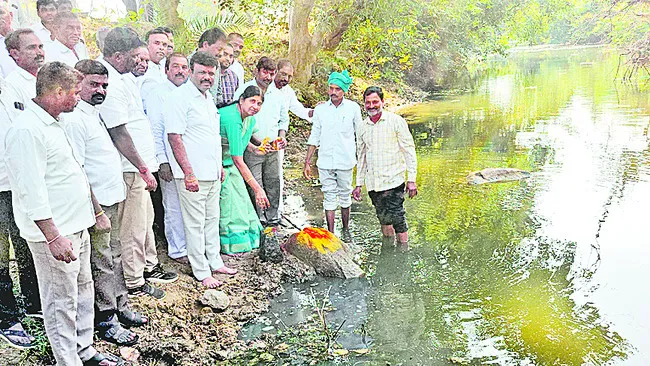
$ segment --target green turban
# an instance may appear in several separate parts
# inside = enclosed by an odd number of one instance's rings
[[[348,92],[350,87],[353,82],[353,78],[349,76],[348,70],[344,70],[342,73],[336,72],[331,73],[328,80],[328,84],[334,84],[340,87],[344,92]]]

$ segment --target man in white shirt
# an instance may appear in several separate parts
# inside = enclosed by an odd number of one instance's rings
[[[278,61],[277,72],[275,76],[274,81],[269,87],[270,88],[279,90],[283,95],[286,105],[287,110],[291,112],[300,118],[309,121],[311,121],[314,111],[313,109],[304,107],[298,100],[295,91],[289,85],[293,78],[294,73],[294,69],[289,60],[283,59]]]
[[[223,51],[227,44],[226,40],[227,40],[225,33],[220,29],[215,27],[207,30],[203,32],[198,42],[198,47],[197,52],[205,52],[211,55],[217,59],[221,58]],[[215,101],[222,99],[222,91],[221,84],[216,80],[210,91],[210,93],[213,97]],[[221,72],[219,63],[217,66],[217,75],[220,75]]]
[[[152,127],[152,131],[156,148],[156,156],[159,163],[159,183],[162,193],[162,204],[164,208],[163,216],[164,233],[167,241],[169,257],[180,263],[189,264],[187,253],[185,235],[179,197],[169,161],[172,152],[167,150],[165,142],[167,137],[164,130],[164,122],[163,117],[166,103],[170,94],[187,81],[189,74],[189,66],[187,58],[179,53],[174,53],[167,58],[166,71],[167,80],[158,85],[143,101],[144,107]]]
[[[303,172],[305,179],[311,179],[311,160],[318,147],[318,171],[324,197],[323,205],[325,213],[328,230],[334,233],[335,210],[339,204],[341,208],[342,226],[344,232],[349,229],[353,169],[356,164],[356,153],[355,130],[362,120],[360,108],[358,104],[345,98],[345,94],[349,89],[353,81],[346,71],[342,73],[336,72],[331,73],[328,81],[330,101],[319,105],[315,108],[312,128],[310,136],[307,142],[308,147]]]
[[[9,259],[10,243],[13,244],[18,270],[21,291],[25,298],[25,305],[27,314],[39,314],[41,309],[38,288],[33,260],[26,241],[20,235],[14,219],[11,189],[5,164],[3,158],[0,162],[0,337],[15,347],[21,349],[33,348],[34,339],[23,328],[21,322],[22,315],[17,305],[16,298],[13,291],[14,286],[10,273]],[[0,141],[4,142],[5,137],[13,118],[19,111],[15,109],[13,98],[8,93],[4,80],[0,79]],[[0,157],[4,158],[4,143],[0,143]]]
[[[76,14],[69,12],[59,12],[53,22],[52,33],[55,39],[52,42],[44,43],[45,57],[45,62],[58,61],[62,62],[73,68],[79,60],[88,59],[88,51],[86,45],[81,41],[82,29],[82,25]]]
[[[225,266],[220,254],[219,220],[220,216],[219,198],[223,174],[221,144],[216,142],[221,140],[220,133],[219,114],[209,91],[215,81],[218,61],[212,55],[202,52],[196,52],[192,57],[190,63],[191,74],[190,81],[179,87],[170,94],[164,116],[165,129],[173,156],[170,160],[179,195],[186,237],[188,258],[195,278],[208,288],[214,288],[222,284],[213,277],[213,272],[232,275],[238,271]]]
[[[275,61],[267,57],[263,57],[258,61],[254,79],[240,86],[234,96],[236,101],[246,88],[251,85],[258,86],[264,94],[264,102],[260,110],[255,116],[259,130],[253,136],[253,142],[259,145],[266,139],[270,142],[277,141],[278,150],[284,149],[287,144],[285,136],[289,126],[289,118],[283,96],[278,89],[270,88],[277,70]],[[282,169],[282,151],[271,151],[261,156],[247,150],[244,154],[244,159],[255,179],[262,187],[266,193],[271,206],[264,212],[255,205],[262,225],[279,225],[281,218],[280,208],[283,184]],[[249,187],[249,194],[255,203],[254,193]]]
[[[146,98],[148,93],[158,84],[164,81],[166,78],[164,67],[166,54],[168,45],[168,39],[167,35],[162,28],[156,28],[146,33],[147,48],[149,57],[148,68],[140,84],[140,90],[143,99]]]
[[[245,83],[245,76],[244,69],[242,65],[238,60],[241,54],[241,52],[244,46],[244,39],[242,35],[238,33],[230,33],[227,38],[227,43],[233,46],[233,53],[234,59],[232,63],[228,69],[233,71],[237,77],[240,84]]]
[[[16,62],[10,57],[5,45],[5,40],[7,35],[12,32],[12,22],[13,16],[9,6],[5,3],[0,3],[0,78],[6,78],[10,72],[16,68]]]
[[[99,215],[101,207],[92,194],[82,167],[76,160],[62,124],[58,119],[60,114],[73,111],[78,101],[80,75],[77,71],[59,62],[52,62],[43,67],[36,82],[37,97],[27,103],[7,132],[5,159],[13,196],[14,215],[22,237],[26,239],[34,259],[43,310],[45,327],[57,365],[79,365],[90,362],[114,365],[120,360],[116,357],[99,354],[93,347],[93,286],[90,262],[90,237],[87,229],[93,226],[99,231],[110,231],[110,223],[104,215]]]
[[[53,22],[55,17],[57,14],[57,4],[55,0],[37,0],[36,4],[37,14],[39,18],[39,21],[30,27],[42,41],[43,45],[52,41]]]
[[[140,314],[132,312],[127,305],[127,297],[128,293],[124,279],[121,255],[121,244],[119,239],[118,205],[126,198],[125,185],[122,175],[121,158],[110,137],[99,113],[99,108],[106,96],[108,83],[108,70],[99,62],[89,59],[78,62],[75,68],[84,75],[81,85],[81,100],[73,112],[64,114],[61,117],[78,162],[82,165],[94,194],[102,209],[101,215],[105,215],[111,222],[111,231],[105,232],[90,231],[91,249],[91,266],[95,290],[95,327],[99,332],[100,338],[121,346],[129,346],[137,342],[139,336],[121,326],[120,320],[128,326],[141,326],[147,323],[148,319]]]
[[[119,239],[122,246],[122,260],[126,284],[130,295],[135,296],[149,295],[157,299],[163,299],[166,293],[146,282],[168,283],[175,281],[179,276],[163,271],[158,261],[153,230],[153,209],[150,196],[147,190],[156,190],[157,184],[152,172],[158,170],[158,163],[155,156],[155,147],[149,121],[144,114],[138,88],[130,78],[137,61],[136,49],[143,44],[134,30],[118,26],[108,33],[105,40],[102,63],[109,71],[109,83],[111,90],[100,108],[100,112],[109,133],[122,157],[122,166],[123,176],[127,189],[126,199],[120,205],[118,212],[120,231]]]
[[[36,76],[39,69],[44,63],[44,57],[43,44],[33,31],[25,28],[26,29],[19,29],[9,34],[6,40],[6,46],[9,53],[18,66],[7,76],[6,80],[9,90],[14,96],[18,102],[24,105],[36,96]]]
[[[170,27],[164,26],[160,27],[165,33],[167,35],[168,39],[168,44],[166,52],[166,61],[174,52],[174,35],[173,31]]]

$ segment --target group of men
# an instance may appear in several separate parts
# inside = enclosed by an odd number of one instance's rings
[[[218,108],[236,102],[247,86],[258,86],[265,98],[257,116],[256,140],[276,140],[278,149],[262,155],[246,150],[244,158],[254,178],[266,192],[271,206],[257,214],[265,226],[280,224],[283,182],[282,163],[290,112],[314,122],[308,148],[304,176],[311,177],[310,163],[318,146],[318,164],[328,228],[334,230],[334,210],[340,204],[344,230],[349,226],[351,196],[360,201],[360,188],[366,183],[385,235],[407,244],[403,204],[404,192],[414,197],[416,167],[413,141],[403,118],[383,110],[383,91],[370,87],[364,94],[365,107],[370,117],[362,121],[359,105],[343,97],[353,82],[347,72],[330,75],[330,100],[312,109],[303,107],[290,85],[294,71],[290,61],[260,57],[250,81],[244,79],[244,67],[237,61],[245,42],[237,32],[227,35],[217,28],[207,29],[199,39],[196,51],[189,56],[174,52],[173,31],[165,26],[148,31],[143,41],[134,30],[122,27],[99,29],[96,40],[102,56],[91,61],[82,33],[82,25],[68,1],[37,0],[38,23],[29,28],[12,29],[12,9],[0,2],[0,42],[7,48],[0,53],[0,195],[0,337],[21,350],[33,346],[34,339],[22,328],[20,312],[14,298],[8,264],[9,242],[13,244],[27,316],[42,317],[58,365],[116,365],[122,362],[118,356],[97,352],[92,345],[94,331],[103,339],[119,345],[135,345],[139,337],[130,328],[148,324],[149,318],[128,308],[128,296],[149,296],[161,300],[166,292],[152,284],[176,282],[178,275],[165,270],[159,263],[153,229],[155,211],[151,193],[160,185],[163,223],[169,258],[190,266],[194,277],[209,289],[219,284],[212,274],[235,275],[237,269],[226,267],[219,252],[219,193],[223,173]],[[357,165],[357,186],[352,192],[352,169]],[[408,170],[408,181],[404,187],[404,174]]]

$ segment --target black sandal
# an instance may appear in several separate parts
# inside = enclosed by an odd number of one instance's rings
[[[119,323],[115,324],[116,323],[100,322],[96,327],[99,333],[99,338],[108,342],[115,344],[119,346],[131,346],[137,343],[139,339],[138,335],[123,327]]]
[[[106,361],[113,362],[117,366],[124,366],[125,364],[123,359],[112,354],[108,353],[101,353],[97,352],[92,358],[82,363],[85,366],[106,366],[101,364],[101,362]]]
[[[126,327],[140,327],[149,324],[149,319],[144,317],[141,313],[128,310],[124,310],[126,311],[118,312],[118,318],[119,322],[123,324]]]
[[[6,341],[8,344],[10,346],[17,349],[24,350],[29,349],[34,347],[35,338],[29,335],[22,327],[21,323],[16,323],[11,327],[7,329],[0,329],[0,338]],[[30,341],[27,343],[21,343],[10,337],[18,337],[27,339]],[[20,329],[12,329],[16,324],[20,324]]]

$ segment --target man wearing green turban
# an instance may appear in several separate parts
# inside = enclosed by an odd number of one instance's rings
[[[352,171],[356,163],[356,153],[355,130],[362,121],[360,108],[358,104],[345,98],[344,95],[349,89],[353,81],[346,70],[341,73],[335,72],[331,73],[328,80],[330,100],[315,107],[312,120],[312,127],[311,134],[307,143],[308,147],[306,159],[302,175],[307,179],[311,179],[311,160],[317,147],[319,148],[317,167],[324,197],[323,205],[329,232],[334,232],[335,211],[337,206],[341,207],[343,233],[346,234],[349,226],[352,186]]]

